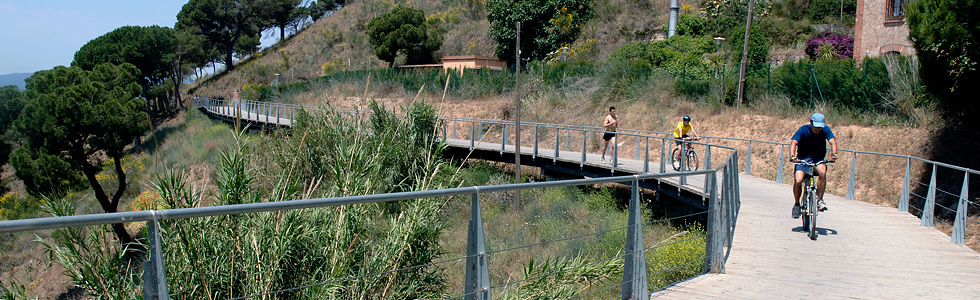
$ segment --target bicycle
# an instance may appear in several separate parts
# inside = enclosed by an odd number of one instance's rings
[[[802,223],[804,230],[808,232],[808,237],[812,240],[816,240],[816,219],[818,214],[817,203],[818,199],[817,190],[814,173],[817,165],[824,164],[833,163],[833,161],[828,161],[822,160],[816,163],[806,160],[793,163],[810,166],[805,172],[800,202],[801,204],[800,211],[802,218]]]
[[[681,151],[685,152],[684,153],[683,157],[687,157],[685,167],[685,171],[694,171],[698,170],[699,164],[699,160],[697,152],[693,148],[693,144],[684,142],[680,148],[675,148],[672,153],[672,166],[675,171],[681,171]],[[696,141],[701,139],[699,138],[686,138],[683,140],[690,141]]]

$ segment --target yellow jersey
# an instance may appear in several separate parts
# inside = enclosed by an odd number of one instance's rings
[[[692,128],[693,130],[693,126],[689,124],[685,126],[684,122],[682,121],[681,121],[674,130],[673,135],[674,138],[680,138],[684,135],[686,135]]]

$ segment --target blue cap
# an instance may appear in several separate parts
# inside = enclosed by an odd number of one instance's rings
[[[825,127],[825,117],[823,114],[819,113],[814,113],[811,117],[810,119],[814,127],[822,128]]]

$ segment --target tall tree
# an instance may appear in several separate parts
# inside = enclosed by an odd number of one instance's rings
[[[309,13],[309,17],[315,22],[322,17],[328,12],[333,10],[340,5],[342,5],[344,1],[328,0],[311,0],[307,5],[307,12]]]
[[[138,80],[143,89],[141,94],[149,100],[162,95],[151,95],[150,91],[154,86],[162,84],[173,76],[175,62],[172,55],[176,50],[178,40],[174,30],[168,27],[152,26],[143,27],[139,26],[124,26],[96,38],[83,45],[75,54],[72,65],[77,66],[84,70],[92,70],[97,66],[104,63],[118,64],[127,63],[134,65],[139,69],[140,73]]]
[[[486,5],[488,13],[487,17],[490,23],[489,33],[497,43],[496,56],[513,64],[516,56],[514,47],[517,35],[516,28],[517,22],[521,22],[521,52],[523,57],[535,60],[541,59],[564,45],[574,43],[581,31],[581,26],[595,17],[596,13],[592,5],[592,1],[586,0],[488,0]]]
[[[205,36],[208,43],[220,45],[219,51],[224,57],[224,62],[227,70],[234,70],[233,54],[237,51],[255,49],[258,45],[258,41],[261,33],[269,24],[267,4],[267,0],[191,0],[181,8],[177,16],[178,21],[175,27],[178,30],[187,30],[193,33]]]
[[[395,59],[400,53],[406,55],[406,64],[432,63],[436,60],[432,54],[442,46],[442,37],[437,31],[429,29],[426,22],[424,11],[406,6],[399,6],[371,20],[368,24],[368,36],[378,58],[388,62],[391,68],[394,64]]]
[[[117,65],[106,63],[95,66],[90,72],[77,67],[57,67],[51,70],[37,72],[27,80],[27,93],[30,100],[15,123],[15,128],[24,139],[24,145],[13,152],[11,160],[18,177],[24,179],[30,192],[35,193],[49,189],[51,183],[59,184],[65,180],[75,180],[79,171],[87,181],[103,210],[108,213],[117,212],[119,202],[127,186],[127,178],[121,162],[125,153],[124,148],[148,128],[147,117],[144,111],[146,104],[139,96],[141,88],[137,82],[140,72],[134,65],[126,63]],[[110,159],[117,182],[115,191],[109,195],[96,175],[103,170],[103,162]],[[113,224],[113,230],[120,242],[127,246],[132,246],[133,239],[121,224]],[[39,174],[45,176],[48,181],[38,181],[30,176]],[[46,174],[45,171],[60,171],[56,174]]]
[[[977,93],[980,93],[980,21],[980,0],[918,0],[907,2],[907,19],[910,31],[910,37],[913,42],[921,65],[920,69],[921,77],[928,90],[942,98],[942,104],[946,113],[964,120],[978,120],[973,116],[980,108],[976,100]]]
[[[25,96],[24,92],[19,91],[18,86],[8,86],[0,87],[0,135],[6,135],[8,131],[12,126],[14,121],[18,118],[25,102]],[[12,147],[8,138],[4,138],[0,145],[0,166],[7,163]]]
[[[270,0],[268,13],[272,24],[280,30],[280,42],[285,39],[285,32],[286,28],[304,20],[310,14],[306,11],[307,7],[300,6],[300,0]]]

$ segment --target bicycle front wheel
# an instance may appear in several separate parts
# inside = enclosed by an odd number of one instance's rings
[[[809,220],[808,235],[811,240],[816,240],[817,237],[816,232],[816,221],[818,213],[816,202],[817,196],[815,191],[811,190],[809,193],[808,201],[809,211],[807,217]]]
[[[688,170],[693,171],[697,171],[699,167],[699,161],[698,156],[696,152],[692,150],[689,150],[688,155],[687,164]]]
[[[680,159],[681,155],[680,153],[680,149],[674,149],[671,156],[672,160],[672,166],[675,171],[679,171],[681,166],[680,165],[681,163]]]

